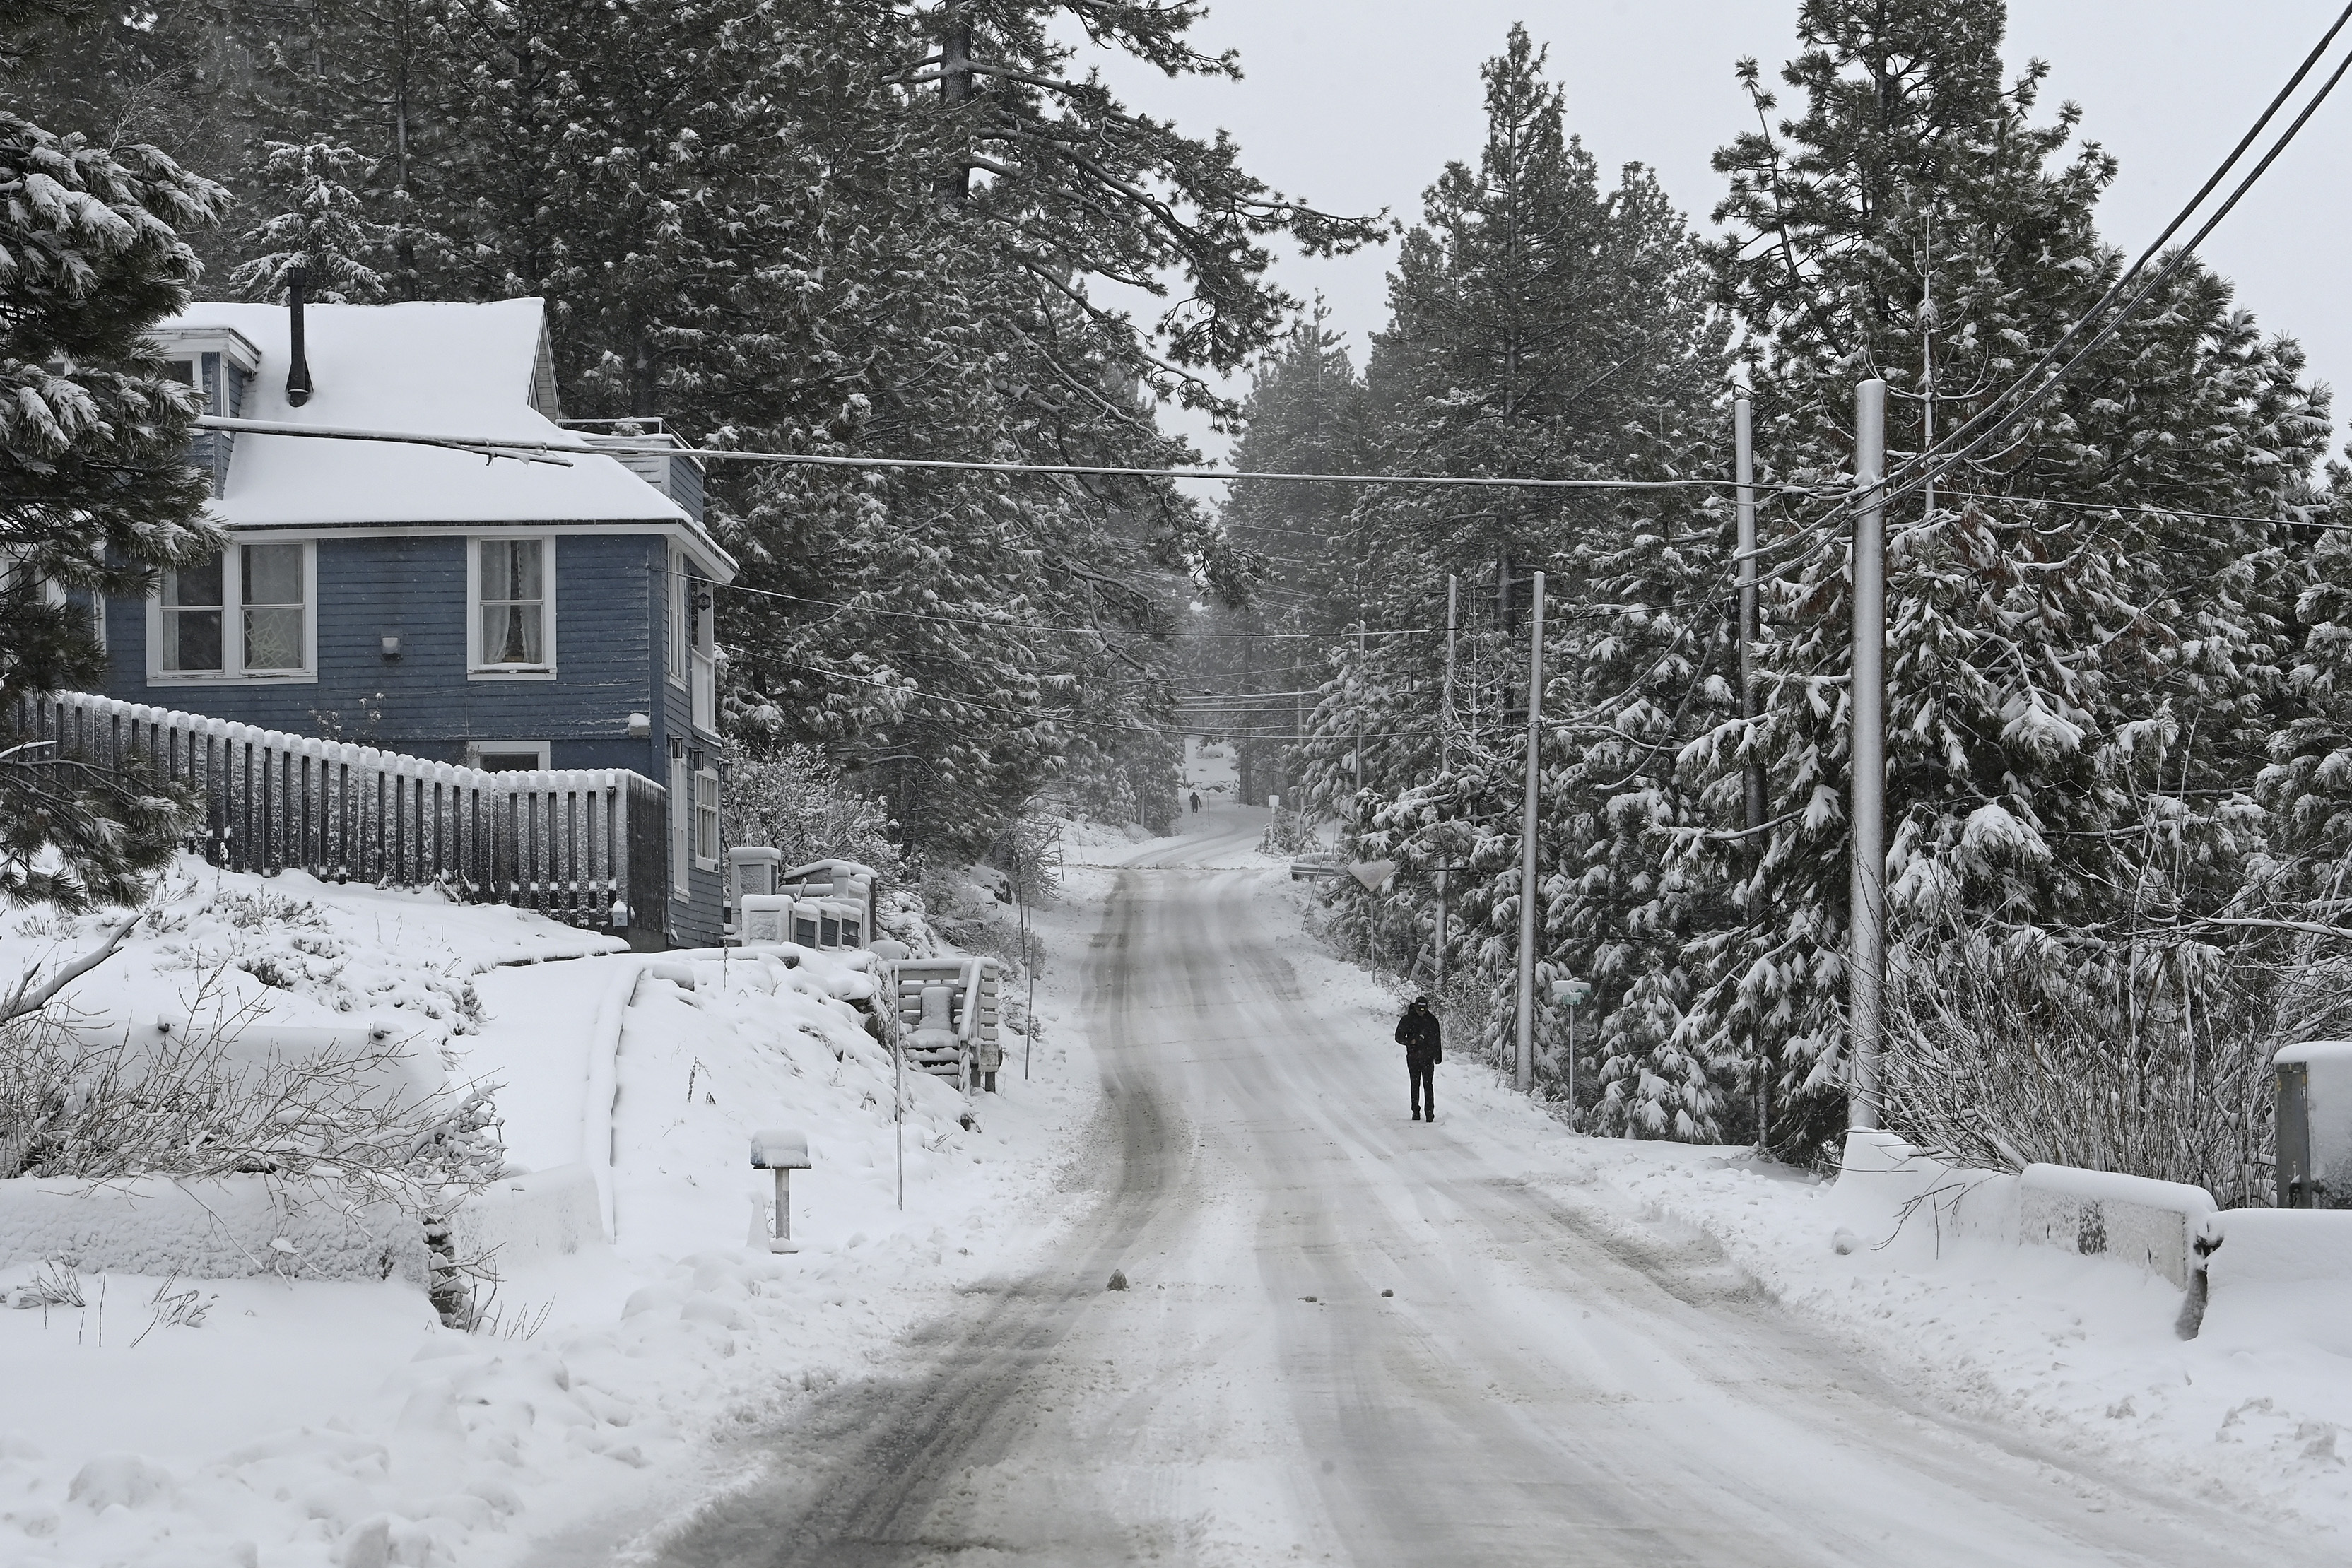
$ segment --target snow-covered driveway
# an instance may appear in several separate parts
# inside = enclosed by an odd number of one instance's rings
[[[784,1439],[772,1480],[714,1506],[662,1555],[677,1568],[742,1564],[1475,1563],[2038,1565],[2320,1562],[2308,1539],[2041,1450],[2032,1437],[1954,1425],[1774,1306],[1700,1233],[1632,1212],[1603,1187],[1532,1180],[1480,1135],[1492,1117],[1532,1114],[1451,1062],[1439,1075],[1440,1122],[1410,1124],[1401,1055],[1363,998],[1304,953],[1287,886],[1264,873],[1216,868],[1244,841],[1204,836],[1157,850],[1122,871],[1087,959],[1087,998],[1109,1108],[1075,1204],[1093,1210],[1037,1274],[972,1291],[969,1314],[935,1324],[902,1378],[844,1386]]]

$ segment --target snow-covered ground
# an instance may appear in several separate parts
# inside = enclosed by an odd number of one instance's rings
[[[1029,1263],[1063,1218],[1051,1196],[1097,1096],[1090,1063],[1063,1035],[1066,1002],[1050,981],[1040,992],[1041,1039],[1028,1063],[970,1109],[950,1085],[916,1073],[905,1136],[906,1209],[898,1210],[887,1057],[826,993],[863,977],[816,963],[787,979],[759,963],[694,961],[690,990],[631,956],[576,956],[614,945],[506,909],[452,905],[425,894],[221,874],[194,866],[158,925],[75,989],[84,1010],[132,1017],[220,997],[279,1024],[380,1017],[463,1078],[495,1079],[513,1157],[539,1170],[592,1155],[599,1013],[632,992],[609,1079],[609,1169],[618,1240],[570,1256],[502,1259],[492,1326],[468,1334],[443,1327],[414,1285],[257,1279],[205,1282],[203,1324],[150,1327],[161,1279],[86,1276],[86,1308],[0,1312],[0,1564],[500,1563],[641,1505],[651,1521],[727,1476],[712,1468],[715,1440],[789,1422],[796,1402],[890,1364],[898,1338],[986,1275]],[[767,1124],[807,1129],[814,1165],[793,1184],[797,1256],[746,1245],[769,1176],[748,1166],[749,1133]],[[89,945],[99,924],[20,920],[0,942],[0,973]],[[0,1267],[0,1288],[14,1292],[44,1267],[29,1259]]]
[[[295,1020],[381,1016],[501,1083],[510,1151],[526,1166],[605,1162],[616,1244],[505,1265],[494,1330],[443,1329],[412,1285],[214,1281],[204,1325],[149,1327],[160,1281],[113,1276],[97,1308],[0,1313],[0,1564],[820,1563],[846,1533],[1030,1563],[1555,1562],[1563,1540],[1604,1541],[1622,1563],[2296,1561],[2335,1558],[2352,1516],[2352,1333],[2284,1332],[2218,1299],[2198,1340],[2174,1337],[2179,1291],[2126,1265],[1909,1227],[1884,1249],[1832,1245],[1857,1218],[1833,1189],[1735,1150],[1579,1138],[1459,1051],[1438,1071],[1439,1124],[1412,1126],[1388,1030],[1402,995],[1302,935],[1307,887],[1255,849],[1265,815],[1217,800],[1168,839],[1087,826],[1064,831],[1065,897],[1035,913],[1045,948],[1034,1050],[1010,1040],[1003,1094],[974,1103],[923,1080],[907,1129],[907,1208],[897,1208],[888,1063],[831,996],[858,982],[845,967],[691,960],[692,989],[574,931],[419,895],[200,874],[161,925],[91,979],[89,1004],[120,1011],[179,1005],[206,977]],[[746,1245],[766,1177],[747,1168],[749,1131],[779,1123],[809,1129],[817,1166],[794,1179],[794,1257]],[[24,922],[0,937],[0,967],[89,936]],[[597,1077],[614,997],[634,995],[604,1079]]]

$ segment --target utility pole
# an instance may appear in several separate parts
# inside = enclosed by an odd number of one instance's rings
[[[1528,719],[1520,885],[1521,903],[1518,957],[1515,1087],[1523,1093],[1532,1088],[1536,917],[1537,838],[1539,800],[1539,749],[1544,650],[1545,574],[1539,570],[1533,574],[1532,631],[1528,694]]]
[[[1447,592],[1446,653],[1440,719],[1441,727],[1441,767],[1450,770],[1450,746],[1454,724],[1454,692],[1455,664],[1458,578],[1457,574],[1449,574]]]
[[[1436,921],[1433,948],[1433,989],[1442,989],[1444,978],[1445,947],[1448,911],[1447,901],[1449,868],[1440,867],[1434,873],[1436,896]]]
[[[1366,630],[1365,622],[1360,619],[1356,628],[1358,642],[1358,658],[1356,667],[1356,691],[1352,693],[1357,724],[1353,757],[1355,790],[1360,796],[1363,787],[1363,750],[1365,740],[1362,726],[1363,718],[1363,691]]]
[[[1850,727],[1852,851],[1849,974],[1850,1130],[1868,1132],[1880,1129],[1884,955],[1885,792],[1884,711],[1885,593],[1884,490],[1885,382],[1874,378],[1859,383],[1856,401],[1855,486],[1859,505],[1853,528],[1851,564],[1853,603]]]
[[[1734,388],[1736,510],[1738,567],[1739,710],[1753,740],[1753,724],[1759,715],[1754,679],[1754,650],[1759,632],[1756,497],[1754,489],[1752,411],[1749,388],[1743,382]],[[1762,764],[1752,753],[1744,768],[1745,862],[1752,880],[1762,855],[1761,833],[1765,817],[1765,780]],[[1754,1076],[1755,1109],[1759,1145],[1765,1144],[1769,1126],[1771,1087],[1759,1034],[1751,1023],[1749,1051]],[[1755,891],[1751,884],[1747,917],[1751,927],[1758,922]]]

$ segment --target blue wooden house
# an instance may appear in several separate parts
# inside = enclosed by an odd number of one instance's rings
[[[540,299],[308,308],[303,319],[310,394],[289,399],[290,311],[259,304],[195,304],[152,335],[156,345],[216,415],[325,428],[677,448],[662,455],[581,454],[564,465],[503,461],[431,446],[205,432],[193,456],[213,477],[213,510],[231,540],[221,556],[166,571],[153,597],[104,606],[110,697],[478,770],[627,769],[662,787],[667,822],[664,908],[656,914],[638,876],[631,935],[643,945],[713,946],[720,942],[723,864],[712,593],[736,569],[702,526],[702,467],[655,422],[564,425]]]

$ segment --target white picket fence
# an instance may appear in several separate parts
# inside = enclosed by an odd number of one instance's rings
[[[463,900],[522,906],[572,925],[617,931],[633,925],[658,933],[665,912],[665,814],[663,788],[629,769],[490,771],[85,694],[59,693],[19,699],[8,744],[47,743],[61,756],[116,768],[142,758],[153,773],[192,789],[199,804],[187,845],[224,869],[264,873],[298,868],[327,880],[441,886]]]

